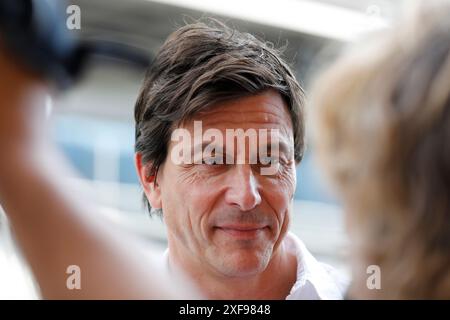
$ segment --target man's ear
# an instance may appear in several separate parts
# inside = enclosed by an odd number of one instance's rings
[[[150,164],[142,165],[142,155],[136,151],[135,156],[135,164],[138,175],[142,186],[143,186],[144,192],[149,202],[151,207],[155,209],[162,209],[161,192],[160,187],[156,181],[155,182],[156,176],[156,172],[150,172]]]

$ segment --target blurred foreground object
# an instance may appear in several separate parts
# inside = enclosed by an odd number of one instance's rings
[[[344,56],[318,79],[312,95],[316,113],[316,147],[323,164],[343,201],[352,247],[354,280],[349,293],[352,298],[413,299],[450,299],[450,149],[449,145],[450,135],[450,3],[446,1],[428,1],[419,6],[388,34],[383,33],[365,46],[359,46]],[[368,276],[374,266],[378,272],[379,285],[373,287]]]
[[[69,16],[65,13],[69,5],[63,0],[1,0],[0,5],[0,36],[5,41],[8,48],[25,64],[34,71],[48,79],[60,88],[67,88],[81,73],[88,59],[94,55],[102,55],[117,59],[124,60],[142,67],[147,67],[150,62],[150,55],[136,48],[117,43],[97,40],[92,42],[82,41],[77,37],[75,30],[69,30],[66,19]]]

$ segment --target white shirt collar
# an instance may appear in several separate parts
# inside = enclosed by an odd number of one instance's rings
[[[297,278],[286,300],[295,300],[299,299],[306,300],[339,300],[343,299],[343,291],[345,288],[347,280],[341,275],[334,271],[332,267],[323,264],[317,261],[307,249],[304,244],[297,236],[289,232],[284,240],[288,250],[292,250],[297,258]]]

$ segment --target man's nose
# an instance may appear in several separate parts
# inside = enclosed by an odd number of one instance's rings
[[[228,182],[228,188],[225,197],[227,204],[237,206],[243,211],[248,211],[253,209],[261,203],[261,197],[259,190],[258,182],[250,166],[243,164],[241,165],[237,165],[231,170]]]

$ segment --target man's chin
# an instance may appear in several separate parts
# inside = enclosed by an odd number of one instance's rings
[[[269,258],[265,255],[260,253],[256,253],[240,252],[241,250],[227,255],[223,255],[221,261],[216,260],[212,263],[216,266],[217,271],[225,276],[230,277],[248,277],[257,275],[265,270],[269,262]]]

